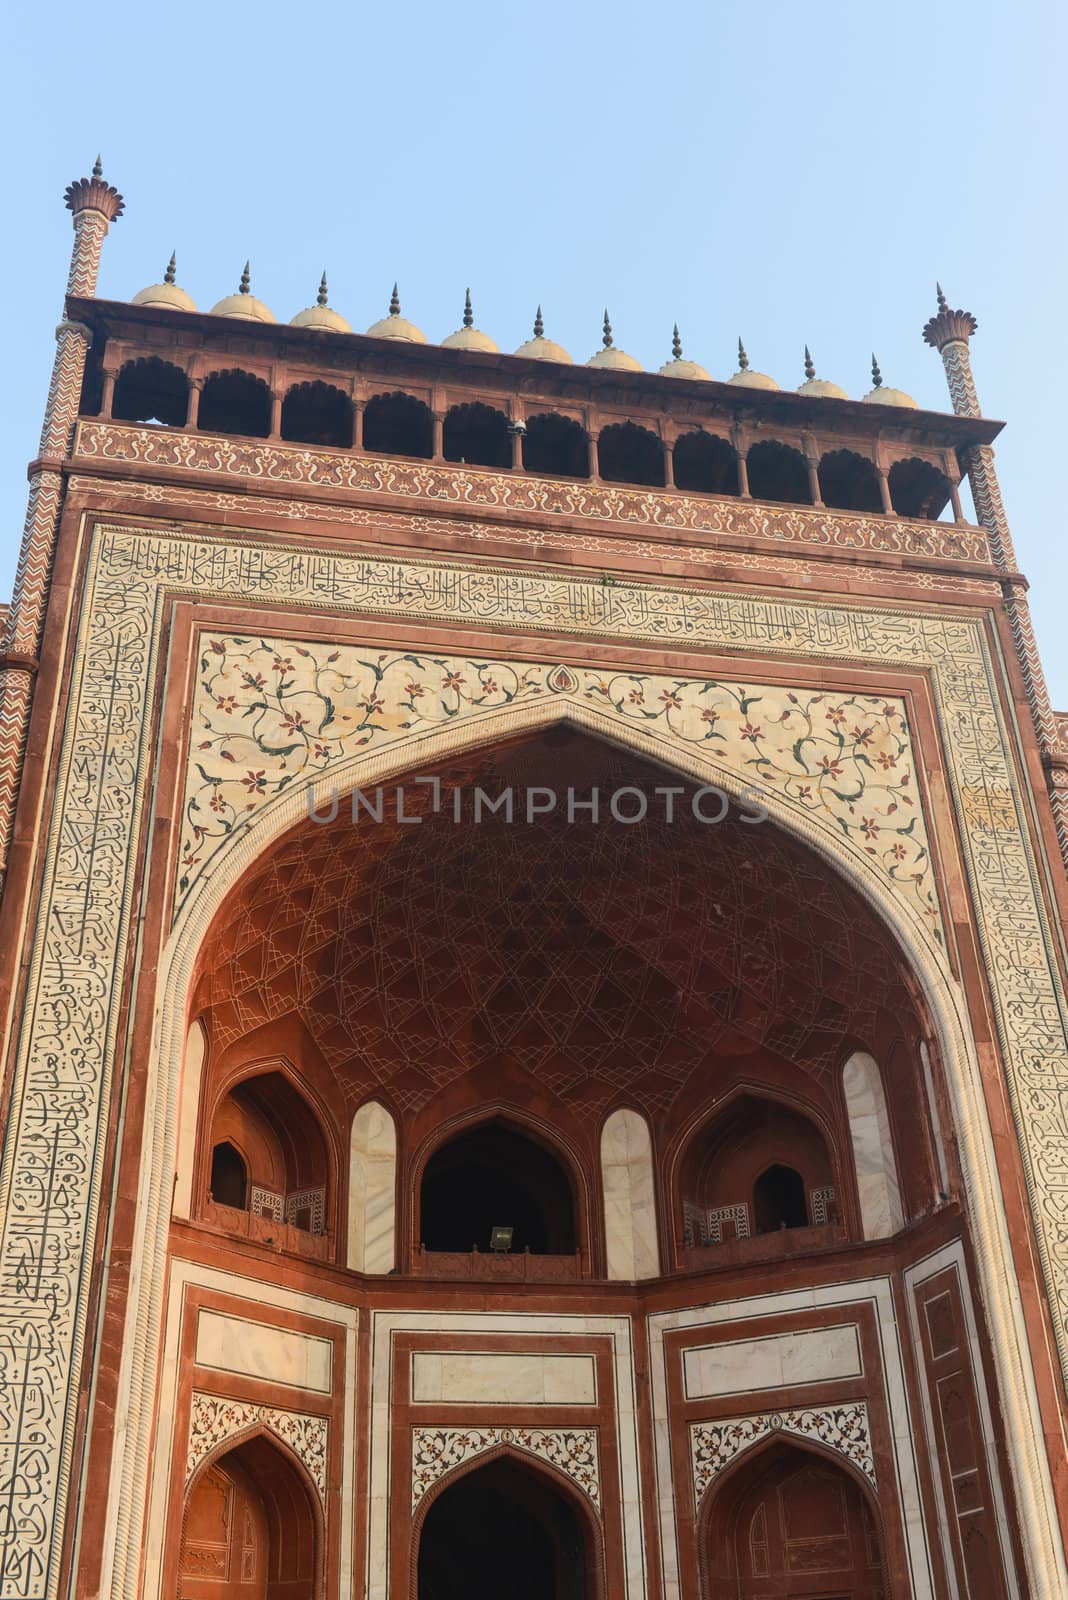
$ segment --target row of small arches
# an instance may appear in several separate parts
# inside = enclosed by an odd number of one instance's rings
[[[835,1236],[886,1237],[901,1228],[904,1213],[880,1068],[871,1056],[857,1051],[842,1065],[843,1139],[837,1139],[816,1115],[744,1087],[689,1136],[672,1182],[675,1233],[682,1264],[699,1265],[691,1251],[788,1230],[830,1226]],[[414,1162],[409,1270],[469,1276],[480,1253],[503,1251],[542,1258],[555,1276],[584,1277],[596,1255],[587,1179],[554,1135],[501,1108],[476,1121],[456,1125]],[[206,1221],[300,1251],[308,1238],[312,1254],[334,1259],[342,1153],[288,1071],[268,1070],[233,1083],[209,1111],[200,1212]],[[622,1108],[607,1120],[600,1140],[600,1176],[604,1202],[604,1269],[610,1278],[637,1280],[661,1274],[654,1154],[649,1125],[638,1112]],[[386,1107],[370,1101],[356,1113],[349,1138],[346,1264],[367,1274],[396,1271],[399,1158],[397,1127]],[[849,1200],[848,1165],[855,1171],[857,1194]]]
[[[653,430],[630,421],[606,425],[593,440],[576,420],[553,412],[531,414],[518,429],[501,410],[477,401],[452,406],[443,419],[438,441],[434,414],[424,401],[401,391],[372,396],[359,415],[359,448],[368,452],[430,461],[439,453],[447,461],[504,470],[517,466],[535,474],[662,488],[671,483],[680,490],[870,513],[891,512],[909,518],[936,520],[952,497],[947,475],[928,462],[914,457],[892,463],[884,487],[874,461],[855,451],[835,448],[813,463],[797,448],[774,439],[757,440],[742,457],[727,439],[699,427],[679,437],[669,449]],[[127,362],[116,378],[109,411],[115,420],[181,427],[191,425],[191,395],[196,392],[195,425],[198,431],[255,438],[272,437],[275,402],[264,379],[237,369],[212,373],[195,392],[182,369],[152,356]],[[283,441],[329,448],[354,448],[358,414],[349,395],[322,380],[294,384],[282,398],[278,430]]]

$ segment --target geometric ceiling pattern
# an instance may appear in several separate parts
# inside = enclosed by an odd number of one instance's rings
[[[566,726],[485,748],[442,767],[440,810],[428,785],[405,789],[405,811],[421,824],[352,819],[345,806],[329,825],[304,820],[254,863],[218,913],[202,949],[194,998],[219,1049],[284,1016],[299,1016],[352,1106],[371,1093],[384,1094],[399,1112],[421,1110],[444,1087],[468,1072],[530,1079],[586,1121],[623,1092],[652,1116],[667,1109],[695,1076],[713,1077],[726,1057],[769,1056],[820,1084],[837,1067],[848,1041],[869,1039],[913,1009],[894,948],[879,920],[856,892],[807,848],[770,823],[746,824],[735,812],[717,826],[694,820],[687,795],[677,798],[670,824],[654,791],[666,782],[663,770]],[[626,784],[649,795],[648,817],[630,826],[578,810],[522,820],[524,791],[540,784],[604,797]],[[511,785],[517,796],[517,820],[470,814],[474,786],[495,797]],[[463,821],[452,821],[457,790]]]

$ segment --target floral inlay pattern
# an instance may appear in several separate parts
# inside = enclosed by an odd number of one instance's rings
[[[195,1392],[192,1397],[186,1479],[190,1478],[202,1460],[224,1441],[259,1424],[284,1441],[307,1469],[324,1503],[326,1495],[326,1471],[329,1425],[324,1417],[286,1411],[270,1406],[231,1400]]]
[[[523,1427],[475,1427],[471,1428],[414,1428],[412,1438],[412,1502],[413,1508],[442,1476],[473,1457],[500,1446],[508,1446],[538,1456],[565,1473],[582,1489],[599,1512],[601,1503],[596,1429],[568,1429],[552,1430]]]
[[[706,1491],[716,1476],[741,1453],[777,1431],[816,1441],[842,1455],[865,1474],[873,1488],[877,1488],[876,1470],[871,1444],[867,1409],[863,1401],[822,1408],[803,1408],[690,1425],[691,1458],[695,1504],[699,1506]]]
[[[210,634],[202,637],[184,806],[185,818],[177,896],[179,906],[199,872],[226,840],[293,783],[316,778],[368,747],[380,749],[409,735],[514,703],[551,695],[588,701],[616,716],[639,724],[680,747],[700,745],[719,762],[759,787],[798,802],[860,846],[941,938],[941,921],[911,738],[901,699],[633,673],[608,675],[584,668],[317,645],[251,636]]]

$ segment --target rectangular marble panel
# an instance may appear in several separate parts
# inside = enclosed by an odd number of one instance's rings
[[[331,1341],[269,1325],[241,1319],[203,1309],[198,1316],[195,1358],[198,1364],[263,1380],[322,1393],[331,1393],[333,1347]]]
[[[587,1405],[596,1404],[596,1381],[594,1357],[587,1355],[469,1352],[416,1352],[412,1358],[412,1402],[417,1403],[463,1403]]]
[[[859,1376],[863,1369],[856,1324],[848,1324],[711,1345],[685,1351],[683,1359],[686,1399],[707,1398]]]

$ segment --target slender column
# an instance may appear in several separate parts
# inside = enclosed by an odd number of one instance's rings
[[[955,522],[960,523],[965,521],[959,490],[959,482],[950,479],[950,498]]]
[[[270,437],[274,439],[280,438],[281,432],[281,415],[284,396],[281,390],[273,389],[271,392]]]
[[[590,428],[588,435],[588,458],[589,476],[592,481],[599,481],[598,432]]]
[[[893,513],[893,508],[888,479],[888,469],[880,466],[877,470],[881,503],[883,513],[888,515]]]
[[[673,452],[674,448],[674,441],[664,439],[663,444],[664,465],[665,487],[670,488],[675,488]]]
[[[113,397],[115,384],[118,374],[115,368],[104,368],[104,376],[101,409],[101,416],[105,419],[111,419],[113,412]]]
[[[1068,863],[1068,745],[1062,744],[1039,657],[1024,586],[1016,580],[1017,564],[994,463],[994,450],[986,444],[969,447],[963,457],[979,519],[988,534],[995,565],[1003,575],[1002,591],[1041,754],[1046,769],[1050,802],[1066,867]],[[978,321],[969,311],[950,309],[939,284],[937,313],[924,325],[923,338],[941,354],[955,414],[977,418],[982,415],[970,363],[970,337],[977,331]],[[960,500],[954,501],[955,514]]]
[[[822,508],[823,504],[821,494],[818,471],[818,460],[811,455],[807,455],[806,460],[811,504],[815,507]]]
[[[353,449],[359,451],[363,449],[363,415],[365,402],[361,399],[353,399]]]
[[[189,384],[185,427],[189,430],[194,430],[198,427],[199,407],[205,381],[203,377],[190,378]]]
[[[746,452],[736,447],[736,458],[739,494],[739,498],[750,498],[750,492],[748,476]]]
[[[433,414],[433,461],[438,462],[443,461],[443,434],[444,414],[436,410]]]
[[[28,505],[11,606],[0,645],[0,885],[6,873],[28,726],[33,680],[48,594],[63,496],[62,461],[69,456],[78,412],[86,358],[92,336],[85,326],[65,318],[56,329],[57,348],[44,416],[38,458],[31,471]],[[88,297],[95,293],[102,244],[110,223],[123,214],[123,199],[116,189],[103,181],[98,158],[91,177],[78,180],[67,188],[64,199],[73,216],[74,238],[66,295]]]

